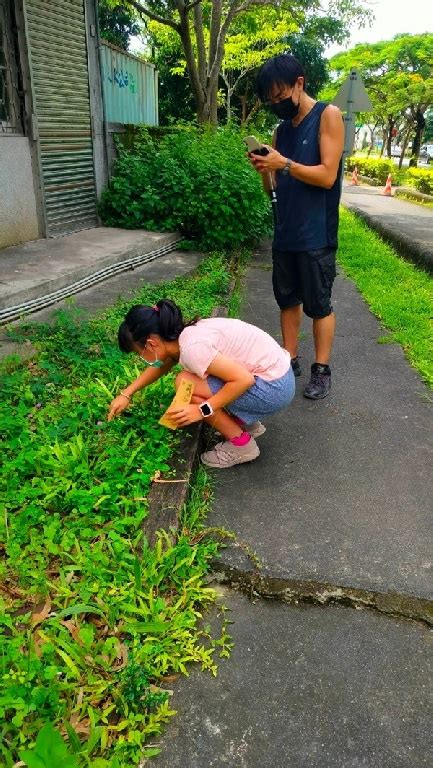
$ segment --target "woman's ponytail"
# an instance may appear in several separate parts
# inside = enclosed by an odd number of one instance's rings
[[[158,312],[159,318],[160,334],[163,339],[168,340],[177,340],[185,326],[181,310],[175,303],[167,299],[163,299],[158,301],[155,307]]]
[[[131,352],[134,348],[134,344],[144,345],[150,334],[156,334],[166,341],[176,341],[186,326],[194,324],[198,318],[185,325],[180,308],[173,302],[167,299],[162,299],[152,306],[136,305],[130,309],[118,331],[118,341],[120,349],[124,352]]]

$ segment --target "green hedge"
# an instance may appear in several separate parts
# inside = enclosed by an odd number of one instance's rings
[[[433,195],[433,169],[408,168],[406,174],[406,182],[424,194]]]
[[[356,165],[360,174],[378,182],[385,184],[388,174],[391,173],[393,185],[397,185],[406,184],[414,187],[422,193],[433,195],[433,169],[413,168],[405,168],[399,169],[393,161],[388,159],[378,159],[363,157],[353,156],[346,159],[346,167],[347,171],[352,172]]]
[[[257,239],[269,230],[270,222],[269,202],[263,194],[260,176],[251,168],[245,156],[245,147],[238,131],[227,129],[205,130],[189,126],[182,126],[156,139],[143,129],[131,149],[120,148],[114,176],[102,197],[100,211],[104,224],[129,228],[143,228],[151,230],[179,230],[186,238],[196,241],[201,248],[212,250],[232,248]]]
[[[348,171],[352,172],[356,165],[360,174],[385,184],[388,174],[391,173],[393,184],[399,184],[404,175],[404,168],[400,171],[392,160],[384,159],[377,159],[353,156],[346,159],[346,166]]]

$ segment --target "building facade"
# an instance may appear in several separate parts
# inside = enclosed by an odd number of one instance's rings
[[[101,42],[98,35],[97,0],[0,0],[0,248],[40,237],[54,237],[98,225],[97,201],[108,179],[108,125],[105,114]],[[152,69],[153,86],[146,91],[153,102],[149,110],[155,114],[155,75]],[[117,109],[117,123],[133,122],[129,114]],[[144,94],[143,90],[137,90],[137,103]],[[146,115],[142,104],[139,120]],[[122,74],[115,74],[119,83]]]

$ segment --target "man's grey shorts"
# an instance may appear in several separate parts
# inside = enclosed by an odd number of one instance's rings
[[[288,372],[278,379],[271,381],[267,381],[255,375],[255,383],[237,399],[227,405],[225,409],[242,420],[248,425],[280,410],[289,405],[295,394],[295,379],[291,365]],[[213,395],[215,394],[224,386],[226,382],[216,377],[210,375],[206,378]]]

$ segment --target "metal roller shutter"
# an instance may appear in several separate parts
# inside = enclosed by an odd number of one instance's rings
[[[85,15],[83,0],[25,0],[25,10],[34,108],[36,119],[45,212],[47,236],[55,236],[97,225],[96,203],[89,91]]]

